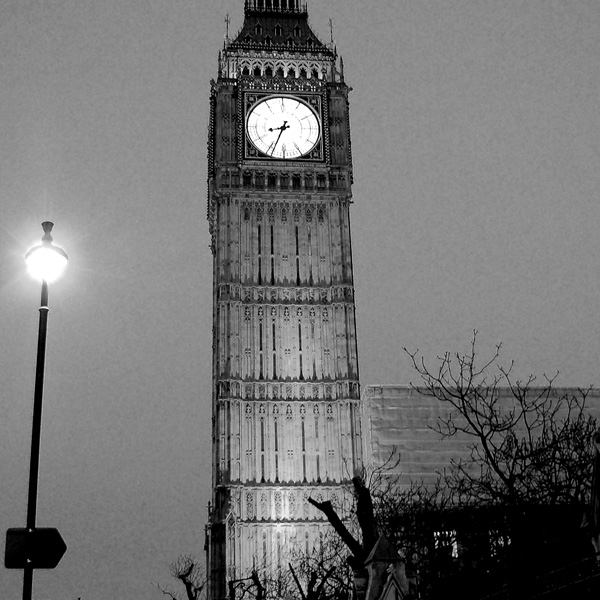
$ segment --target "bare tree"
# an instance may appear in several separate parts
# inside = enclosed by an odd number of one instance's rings
[[[418,550],[421,536],[423,552],[409,556],[433,586],[423,595],[433,598],[443,595],[451,572],[457,583],[469,582],[472,590],[476,581],[488,589],[504,589],[508,597],[528,597],[534,588],[565,589],[567,595],[551,597],[594,597],[585,586],[597,574],[591,562],[591,527],[583,528],[592,490],[593,450],[592,438],[598,426],[587,410],[588,389],[562,390],[554,388],[555,377],[543,377],[541,386],[533,375],[522,381],[513,377],[513,363],[504,366],[500,360],[500,345],[487,357],[480,356],[475,331],[468,354],[446,353],[433,362],[406,350],[422,382],[412,386],[420,393],[437,399],[448,408],[447,416],[440,418],[434,429],[444,437],[459,436],[471,441],[469,458],[453,460],[440,474],[436,488],[425,488],[417,483],[410,490],[384,490],[383,500],[376,498],[377,516],[396,526],[406,545],[415,530],[412,547]],[[561,571],[563,579],[549,584],[548,573]],[[452,542],[444,545],[452,554],[440,552],[444,537]],[[452,555],[457,556],[453,562],[445,560]]]
[[[353,586],[352,579],[352,572],[346,559],[348,552],[343,542],[335,532],[330,530],[323,533],[320,537],[319,541],[308,553],[297,550],[292,553],[292,560],[289,565],[289,569],[294,581],[297,590],[303,600],[348,600],[352,595]],[[297,596],[293,592],[291,596]]]
[[[186,600],[200,600],[205,589],[206,585],[206,578],[203,570],[200,564],[193,556],[187,555],[181,555],[177,560],[169,565],[169,569],[171,576],[179,581],[184,588]],[[174,600],[181,600],[182,597],[168,588],[163,587],[157,584],[158,589],[166,596]]]
[[[325,515],[333,528],[351,553],[348,560],[353,569],[360,569],[377,539],[378,535],[371,494],[362,477],[354,476],[352,480],[354,490],[355,504],[354,512],[361,532],[362,540],[358,540],[350,531],[339,516],[335,508],[330,501],[317,501],[309,496],[308,501]]]
[[[444,353],[432,367],[423,357],[405,349],[421,379],[421,384],[414,386],[420,393],[434,397],[450,408],[449,415],[438,423],[437,430],[443,436],[464,435],[473,439],[470,449],[470,460],[454,460],[444,476],[446,485],[460,503],[517,505],[522,504],[550,505],[583,504],[590,495],[593,458],[590,441],[596,429],[596,420],[586,411],[587,390],[557,392],[554,387],[555,377],[543,377],[543,385],[536,387],[536,377],[530,376],[525,381],[513,380],[513,364],[500,365],[500,344],[490,357],[481,359],[476,348],[477,332],[473,336],[469,354]]]
[[[252,569],[248,577],[244,577],[229,581],[228,583],[230,600],[242,600],[246,598],[251,598],[255,600],[265,600],[268,586],[266,579],[261,580],[259,573],[257,569]]]
[[[352,579],[351,572],[345,560],[346,553],[342,543],[333,532],[324,531],[310,551],[299,545],[287,549],[289,561],[287,564],[276,565],[268,561],[255,566],[252,570],[236,579],[229,581],[229,600],[276,600],[301,598],[303,600],[350,600],[352,588]]]

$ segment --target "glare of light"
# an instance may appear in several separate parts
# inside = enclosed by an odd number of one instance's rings
[[[52,237],[50,233],[54,224],[45,221],[42,225],[46,234],[42,237],[42,244],[30,249],[25,256],[26,265],[31,276],[41,281],[45,281],[48,283],[55,281],[63,272],[67,264],[68,257],[63,249],[52,244]]]

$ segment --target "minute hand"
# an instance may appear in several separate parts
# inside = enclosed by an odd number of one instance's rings
[[[273,129],[275,130],[279,129],[280,131],[274,146],[273,147],[273,154],[280,139],[282,134],[286,129],[290,128],[291,127],[287,126],[287,121],[284,121],[283,125],[281,127]]]

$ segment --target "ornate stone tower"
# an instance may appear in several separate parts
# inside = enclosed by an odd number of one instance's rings
[[[246,0],[244,25],[235,39],[227,39],[219,56],[217,80],[212,83],[209,135],[208,212],[214,261],[212,434],[213,438],[213,497],[206,531],[211,600],[227,598],[229,582],[249,576],[251,571],[286,566],[285,552],[296,545],[308,550],[326,525],[321,514],[306,501],[307,497],[342,501],[346,484],[361,465],[359,387],[349,212],[352,174],[347,88],[342,65],[333,47],[321,43],[309,26],[306,6],[295,0]]]

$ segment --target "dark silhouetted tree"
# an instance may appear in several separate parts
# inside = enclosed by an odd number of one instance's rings
[[[171,589],[157,585],[158,589],[165,595],[174,600],[182,600],[183,597],[186,600],[200,600],[203,598],[206,585],[206,578],[203,570],[200,564],[193,556],[187,555],[181,555],[177,560],[169,565],[170,575],[181,583],[184,589],[185,597],[180,593],[175,593]]]

